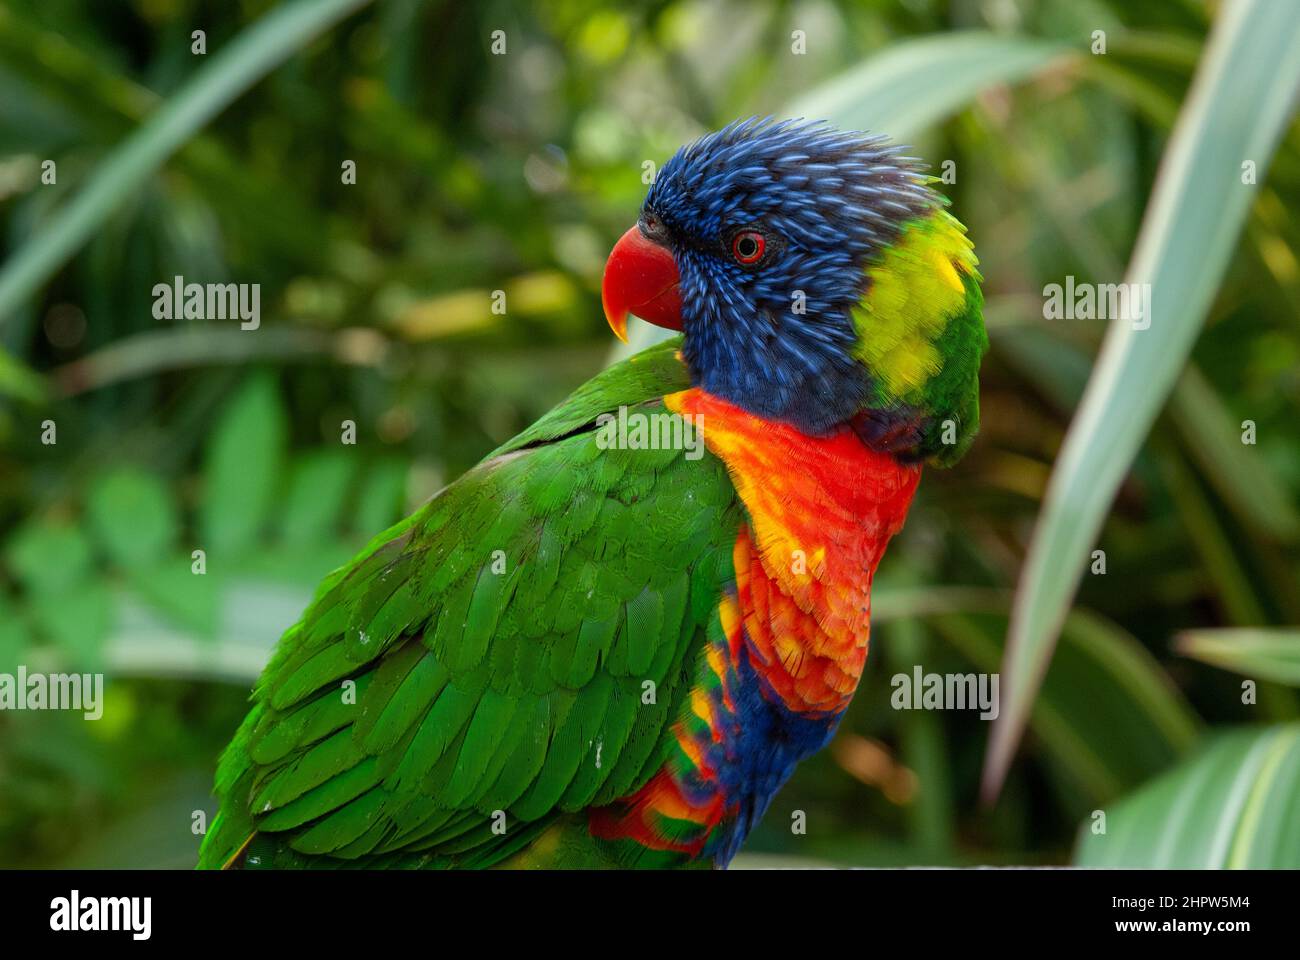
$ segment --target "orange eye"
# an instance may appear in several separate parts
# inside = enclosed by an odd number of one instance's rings
[[[733,238],[732,245],[732,251],[735,258],[740,264],[751,265],[762,259],[765,251],[766,242],[764,237],[761,233],[754,231],[742,231]]]

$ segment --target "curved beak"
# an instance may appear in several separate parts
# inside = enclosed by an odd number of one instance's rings
[[[625,233],[615,245],[606,263],[602,284],[602,302],[607,321],[620,340],[627,342],[626,330],[627,316],[630,312],[653,324],[675,330],[682,329],[679,275],[673,256],[667,249],[645,238],[635,225]]]

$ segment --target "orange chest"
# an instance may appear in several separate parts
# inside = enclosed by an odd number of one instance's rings
[[[700,417],[706,447],[724,462],[746,509],[749,523],[740,530],[734,552],[737,592],[735,613],[723,619],[733,650],[746,643],[752,664],[787,708],[800,713],[843,710],[856,688],[868,649],[871,580],[889,539],[902,527],[920,476],[920,467],[900,464],[892,457],[869,450],[848,428],[824,437],[811,437],[787,425],[762,420],[729,403],[695,388],[665,397],[668,408],[680,414]]]

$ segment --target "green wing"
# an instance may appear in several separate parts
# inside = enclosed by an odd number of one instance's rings
[[[366,865],[489,865],[517,852],[558,816],[625,796],[645,782],[668,755],[667,725],[680,712],[694,659],[723,583],[732,579],[731,552],[741,513],[732,485],[715,457],[687,460],[680,451],[599,449],[593,426],[597,416],[626,404],[646,413],[665,413],[660,396],[688,385],[671,341],[604,372],[523,434],[498,450],[326,580],[302,620],[285,634],[254,692],[254,706],[219,765],[217,787],[223,806],[202,848],[200,866],[219,867],[238,854],[287,866],[320,856]]]

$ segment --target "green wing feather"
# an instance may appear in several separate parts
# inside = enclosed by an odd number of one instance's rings
[[[343,866],[490,865],[518,851],[558,817],[625,796],[645,782],[668,754],[667,724],[678,713],[711,608],[691,598],[716,599],[724,582],[741,511],[723,466],[711,456],[690,462],[678,451],[599,449],[594,428],[596,417],[624,405],[663,415],[662,395],[688,386],[671,341],[606,371],[366,548],[356,559],[327,578],[302,620],[286,632],[255,690],[253,708],[222,759],[216,780],[222,808],[201,850],[200,867],[221,867],[243,851],[250,859],[291,866],[312,855]],[[491,828],[504,813],[506,833]]]

